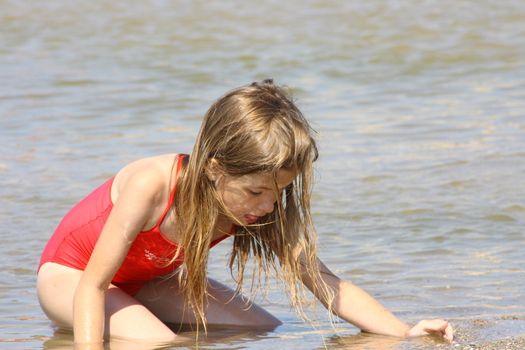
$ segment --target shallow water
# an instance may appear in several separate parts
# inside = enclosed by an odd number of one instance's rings
[[[361,285],[408,323],[433,316],[450,319],[462,333],[474,334],[460,341],[477,342],[524,334],[525,300],[525,187],[525,3],[521,1],[371,1],[365,2],[312,1],[208,2],[202,1],[86,2],[1,0],[0,6],[0,220],[2,224],[0,252],[0,338],[2,349],[71,348],[71,336],[55,330],[39,308],[35,294],[35,269],[41,250],[62,215],[75,202],[130,160],[163,152],[190,152],[202,115],[211,102],[228,89],[270,76],[292,88],[298,103],[319,133],[320,150],[313,211],[320,238],[320,256],[336,273]],[[284,325],[267,334],[233,334],[217,330],[206,349],[266,349],[272,347],[301,349],[334,348],[387,348],[416,349],[435,346],[433,339],[398,341],[370,335],[357,335],[357,329],[339,322],[333,330],[326,315],[319,311],[317,327],[302,323],[287,305],[284,294],[273,284],[267,299],[257,301],[284,321]],[[211,276],[228,283],[229,275],[224,267],[228,243],[214,249]]]

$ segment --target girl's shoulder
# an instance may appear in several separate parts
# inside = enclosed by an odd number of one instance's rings
[[[162,202],[166,194],[171,192],[171,187],[175,184],[176,176],[176,166],[178,154],[165,154],[161,155],[139,159],[128,164],[118,171],[113,181],[111,192],[111,197],[114,204],[121,192],[129,188],[136,186],[146,185],[152,193],[159,197],[158,200]]]

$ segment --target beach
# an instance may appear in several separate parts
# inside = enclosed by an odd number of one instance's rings
[[[482,319],[470,320],[471,326],[466,328],[459,328],[456,334],[456,343],[447,347],[451,348],[469,350],[512,350],[525,349],[525,318],[517,316],[509,316],[493,321],[489,321]],[[509,330],[508,335],[514,332],[514,336],[504,336],[501,340],[497,333],[504,333],[504,329]],[[487,337],[482,334],[486,331],[491,334]],[[492,338],[492,340],[486,340],[486,338]]]
[[[41,252],[63,215],[78,201],[134,159],[165,153],[190,153],[207,106],[229,89],[269,77],[286,86],[316,132],[320,156],[316,162],[311,210],[318,237],[319,256],[335,274],[362,287],[404,321],[413,324],[422,319],[440,318],[450,320],[457,330],[457,341],[449,346],[433,339],[395,340],[360,334],[355,327],[338,321],[335,331],[323,307],[318,307],[312,325],[300,319],[290,307],[281,283],[273,277],[254,300],[284,323],[273,332],[261,333],[217,332],[202,349],[323,349],[378,348],[380,343],[395,349],[524,349],[525,285],[525,182],[525,2],[516,0],[463,2],[451,1],[298,1],[222,2],[153,0],[133,3],[104,0],[91,2],[1,0],[0,4],[0,223],[0,347],[12,349],[44,348],[50,350],[73,347],[71,334],[57,332],[39,306],[36,290],[36,272]],[[227,264],[232,240],[225,240],[211,251],[209,276],[235,288]]]

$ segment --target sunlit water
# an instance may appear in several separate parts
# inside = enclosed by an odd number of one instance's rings
[[[320,239],[320,256],[335,272],[367,289],[407,323],[430,317],[449,318],[458,329],[474,334],[469,343],[524,334],[525,304],[525,198],[525,2],[516,0],[492,1],[222,1],[121,1],[0,1],[0,220],[2,224],[0,252],[0,339],[6,349],[71,348],[71,334],[57,333],[39,308],[35,293],[35,269],[43,246],[63,214],[75,202],[130,160],[164,152],[190,152],[202,115],[213,100],[231,88],[270,76],[293,89],[298,105],[317,128],[320,148],[313,209]],[[303,324],[288,306],[283,292],[273,284],[267,299],[257,301],[285,322],[271,334],[212,332],[208,348],[239,349],[388,348],[415,349],[435,345],[433,340],[403,341],[360,335],[354,327],[339,322],[333,330],[325,313],[318,312],[316,325]],[[228,241],[214,249],[210,275],[230,284],[225,265]]]

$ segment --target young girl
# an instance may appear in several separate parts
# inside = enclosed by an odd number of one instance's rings
[[[273,270],[285,283],[292,304],[300,311],[303,284],[334,314],[367,332],[403,337],[419,336],[433,333],[452,341],[452,327],[444,320],[422,321],[412,327],[399,320],[362,289],[335,276],[316,256],[316,237],[310,214],[312,166],[318,155],[310,126],[283,89],[266,80],[233,90],[215,102],[207,112],[191,155],[169,154],[138,160],[126,166],[74,207],[63,219],[45,248],[39,265],[37,287],[40,304],[49,318],[60,326],[73,328],[75,343],[100,343],[108,337],[153,342],[171,342],[182,339],[164,323],[236,326],[273,329],[281,322],[257,305],[248,306],[239,292],[248,258],[252,255],[256,268],[255,275]],[[228,237],[233,243],[230,268],[237,272],[238,291],[234,291],[207,277],[207,261],[210,248]]]

